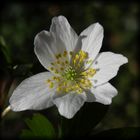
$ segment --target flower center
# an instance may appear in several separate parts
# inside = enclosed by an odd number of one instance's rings
[[[70,66],[64,71],[64,76],[63,74],[64,78],[68,79],[66,80],[71,80],[71,81],[75,80],[75,79],[77,75],[76,71]]]
[[[50,67],[50,71],[58,75],[53,77],[52,78],[47,80],[47,84],[48,83],[50,88],[56,87],[58,93],[59,92],[66,93],[70,92],[74,92],[81,93],[85,90],[90,89],[92,85],[91,80],[90,82],[89,78],[93,77],[96,72],[96,70],[92,68],[85,68],[85,64],[89,63],[93,62],[92,61],[88,59],[88,53],[81,50],[76,54],[73,53],[75,52],[69,52],[65,51],[61,54],[57,54],[56,57],[56,61],[52,63],[51,62],[52,67]]]

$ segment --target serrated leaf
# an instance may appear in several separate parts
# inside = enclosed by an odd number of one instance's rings
[[[50,139],[55,137],[55,131],[53,126],[49,120],[44,116],[40,114],[34,114],[32,118],[33,119],[29,119],[29,118],[25,120],[26,123],[29,129],[24,129],[22,132],[21,137],[24,138],[30,138],[30,137],[34,138],[38,137],[36,138],[48,138]]]

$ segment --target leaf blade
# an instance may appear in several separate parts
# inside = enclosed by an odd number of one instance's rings
[[[25,121],[25,122],[29,129],[24,129],[21,134],[21,137],[27,137],[25,136],[29,137],[27,136],[32,137],[47,138],[54,138],[56,136],[54,128],[50,121],[44,116],[38,113],[37,113],[33,115],[32,119],[27,118]]]

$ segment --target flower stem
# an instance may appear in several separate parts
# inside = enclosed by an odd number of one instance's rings
[[[8,107],[5,108],[1,115],[2,119],[11,109],[9,105]]]

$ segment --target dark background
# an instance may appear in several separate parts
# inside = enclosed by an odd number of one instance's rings
[[[139,55],[138,49],[139,45],[138,42],[139,24],[138,19],[139,7],[139,3],[135,2],[128,2],[120,3],[122,2],[115,3],[100,1],[76,2],[47,2],[43,1],[39,2],[18,2],[4,2],[0,4],[0,107],[2,111],[8,104],[9,97],[12,93],[13,89],[24,79],[34,74],[41,72],[45,70],[41,65],[37,59],[33,51],[34,47],[33,43],[35,35],[42,30],[49,30],[51,23],[52,17],[60,15],[65,15],[71,25],[78,34],[87,27],[91,24],[95,22],[99,22],[104,28],[104,36],[103,45],[101,51],[111,51],[116,53],[120,53],[127,57],[129,61],[129,63],[121,67],[118,74],[115,78],[110,81],[118,90],[118,96],[115,97],[105,116],[97,126],[95,130],[100,131],[114,128],[129,127],[136,127],[140,126],[140,117],[139,113],[140,99],[140,88],[138,83],[139,79],[139,73],[140,67],[138,59]],[[1,128],[1,135],[4,137],[13,137],[20,134],[21,130],[25,127],[24,122],[24,117],[32,112],[22,112],[18,113],[10,112],[3,118],[2,118],[0,126]],[[95,113],[99,110],[92,110],[91,113]]]

